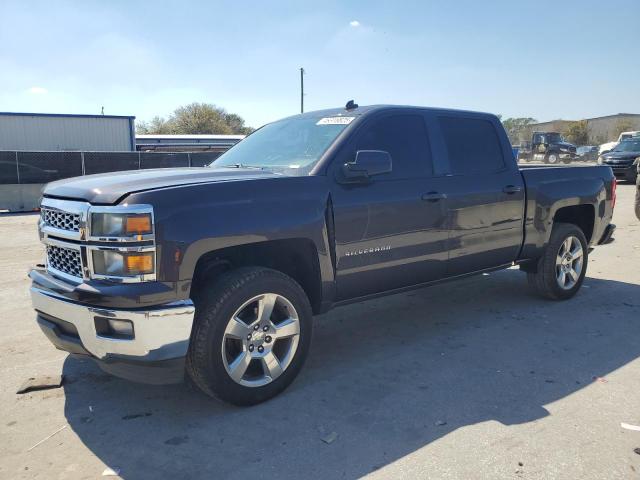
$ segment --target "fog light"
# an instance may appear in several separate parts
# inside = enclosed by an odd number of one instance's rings
[[[98,336],[119,339],[134,339],[134,330],[133,323],[128,320],[123,320],[101,317],[94,317],[96,332]]]

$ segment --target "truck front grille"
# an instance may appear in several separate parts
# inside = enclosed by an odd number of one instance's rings
[[[80,215],[47,208],[41,208],[41,217],[44,225],[61,230],[79,232]]]
[[[58,271],[75,277],[82,278],[82,264],[79,250],[72,249],[51,245],[47,245],[47,259],[48,267]]]

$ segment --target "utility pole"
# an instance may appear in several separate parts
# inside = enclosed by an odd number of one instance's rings
[[[304,81],[303,77],[305,72],[303,68],[301,66],[300,71],[300,113],[304,113]]]

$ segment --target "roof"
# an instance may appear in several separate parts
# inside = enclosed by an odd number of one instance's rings
[[[407,109],[424,110],[441,113],[463,113],[472,114],[491,115],[495,116],[495,114],[485,112],[435,107],[385,104],[377,104],[375,105],[371,105],[359,106],[355,109],[347,110],[343,107],[312,111],[288,117],[289,118],[293,118],[297,116],[305,116],[309,117],[324,116],[350,116],[367,114],[368,112],[396,109]]]
[[[582,119],[588,121],[604,119],[620,117],[640,117],[640,114],[628,113],[616,113],[618,114],[604,115],[606,116],[593,117]],[[556,122],[567,122],[571,123],[577,120],[554,119],[554,120],[543,121],[531,124],[532,125],[539,125],[551,123]]]
[[[44,117],[64,117],[87,118],[112,118],[133,119],[137,118],[134,116],[105,115],[97,114],[74,114],[52,113],[39,113],[17,112],[0,112],[0,116],[21,116]]]
[[[178,134],[174,135],[170,134],[138,134],[135,139],[146,140],[210,140],[231,140],[236,139],[240,140],[246,137],[243,135],[219,135],[197,134]]]

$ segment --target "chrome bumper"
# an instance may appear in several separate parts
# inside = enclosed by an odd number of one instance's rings
[[[195,309],[191,301],[182,301],[143,310],[121,310],[93,307],[76,303],[56,294],[31,286],[31,298],[34,309],[55,324],[56,319],[72,324],[77,331],[78,343],[92,356],[99,360],[109,361],[119,357],[125,358],[129,361],[144,362],[155,362],[186,356],[193,322]],[[96,318],[130,321],[133,325],[133,337],[129,339],[107,337],[99,335],[96,330]]]

